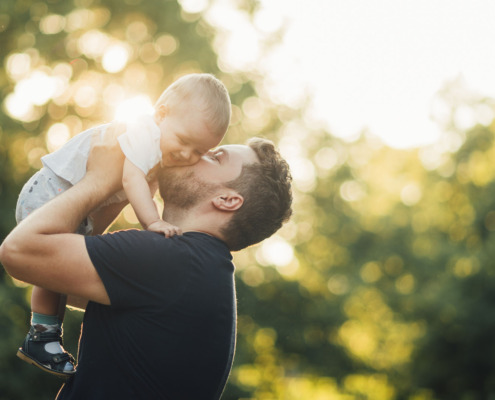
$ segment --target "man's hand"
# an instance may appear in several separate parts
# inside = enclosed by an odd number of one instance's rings
[[[94,180],[100,189],[105,191],[108,197],[122,189],[122,173],[124,160],[124,156],[116,138],[126,130],[125,124],[117,123],[112,123],[107,129],[102,139],[100,130],[95,133],[92,139],[91,148],[87,163],[87,170],[85,178]]]
[[[180,235],[182,234],[182,230],[178,227],[171,224],[162,220],[157,220],[149,225],[147,228],[148,231],[151,231],[164,234],[166,237],[170,237],[176,235]]]

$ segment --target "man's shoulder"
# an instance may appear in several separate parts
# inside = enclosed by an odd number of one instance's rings
[[[220,254],[231,259],[230,251],[224,242],[217,238],[203,233],[195,232],[187,232],[182,235],[178,235],[167,238],[163,235],[159,233],[136,229],[127,229],[106,233],[106,234],[87,238],[87,243],[105,243],[106,246],[113,246],[124,249],[128,249],[144,248],[148,249],[155,248],[164,251],[172,251],[192,253],[205,252]]]
[[[163,234],[133,228],[110,232],[105,234],[91,237],[87,237],[86,241],[97,246],[100,243],[105,246],[115,247],[125,249],[147,248],[166,249],[179,248],[184,246],[184,241],[170,240],[173,238],[166,238]]]
[[[146,265],[149,269],[156,265],[161,265],[165,263],[168,265],[174,264],[176,260],[183,260],[187,259],[188,251],[174,242],[157,233],[135,229],[128,229],[95,236],[88,236],[85,238],[87,251],[95,266],[104,264],[105,265],[140,265],[142,269]]]
[[[132,228],[130,229],[126,229],[109,232],[101,235],[87,237],[87,241],[103,242],[108,243],[121,243],[127,245],[133,245],[146,243],[150,243],[150,244],[158,242],[164,244],[164,236],[158,233]]]

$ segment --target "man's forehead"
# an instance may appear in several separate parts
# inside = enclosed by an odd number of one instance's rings
[[[240,158],[243,160],[243,163],[253,163],[260,162],[256,154],[252,148],[246,145],[234,144],[230,144],[228,145],[223,145],[218,148],[224,150],[228,154],[229,158],[233,157],[237,159]]]
[[[239,144],[229,144],[225,145],[219,146],[220,149],[224,149],[230,152],[231,151],[242,151],[249,147],[248,146]]]

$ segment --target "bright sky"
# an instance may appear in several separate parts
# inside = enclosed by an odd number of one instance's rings
[[[238,71],[257,71],[263,78],[268,95],[278,102],[302,108],[301,98],[308,96],[312,101],[308,121],[316,121],[315,126],[323,124],[333,135],[352,138],[364,128],[379,136],[388,144],[395,147],[421,146],[438,141],[443,127],[438,122],[450,115],[437,94],[450,82],[457,82],[457,93],[495,98],[495,0],[261,0],[253,17],[239,7],[233,0],[213,0],[211,8],[209,0],[179,0],[186,11],[200,14],[219,29],[214,44],[219,54],[219,63],[226,73]],[[35,105],[41,105],[66,90],[71,74],[69,66],[61,64],[53,68],[51,76],[41,69],[32,71],[30,55],[22,53],[9,55],[6,65],[9,76],[17,82],[14,92],[7,96],[4,103],[10,115],[23,121],[39,120]],[[110,73],[119,72],[128,64],[130,53],[125,43],[114,43],[115,39],[102,32],[91,30],[83,35],[77,44],[87,57],[101,59],[103,68]],[[474,108],[464,107],[454,115],[457,126],[464,130],[476,123],[489,124],[494,117],[494,110],[487,105]],[[75,87],[74,98],[80,106],[90,106],[96,99],[97,88],[89,80]],[[46,35],[58,32],[64,28],[62,16],[52,15],[41,21],[40,28]],[[169,35],[163,35],[156,41],[161,51],[175,51],[175,39]],[[123,104],[118,113],[128,116],[137,109],[134,98],[129,104]],[[262,43],[273,42],[273,37],[284,26],[280,45],[266,49]],[[116,98],[123,88],[107,88]],[[66,135],[56,135],[55,148]]]
[[[440,128],[430,120],[433,100],[436,94],[446,83],[460,78],[469,90],[495,98],[495,0],[320,0],[261,0],[264,10],[258,19],[258,26],[278,25],[283,17],[291,22],[283,40],[283,48],[267,56],[265,68],[279,99],[296,99],[308,86],[314,103],[314,114],[325,122],[332,133],[338,136],[353,136],[365,126],[393,147],[407,147],[424,145],[438,140]],[[468,126],[475,120],[487,123],[494,114],[490,112],[479,117],[467,116],[463,123]]]

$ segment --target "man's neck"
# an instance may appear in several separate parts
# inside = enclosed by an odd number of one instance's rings
[[[223,224],[221,223],[222,219],[215,215],[201,212],[195,209],[185,210],[169,207],[163,212],[163,220],[179,227],[183,233],[188,232],[200,232],[222,239],[220,228]]]

